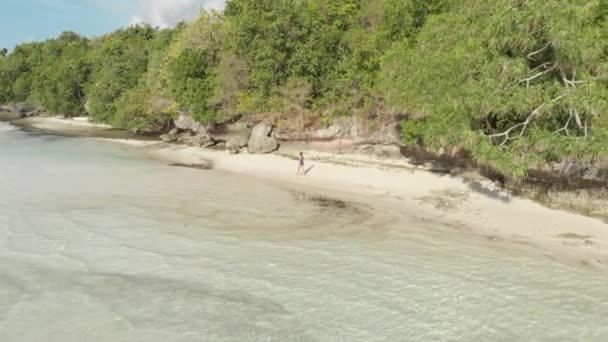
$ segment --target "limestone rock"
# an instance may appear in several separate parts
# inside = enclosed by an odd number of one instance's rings
[[[372,137],[386,144],[392,144],[402,146],[403,144],[401,129],[401,123],[389,123],[391,124],[382,125],[380,130],[377,131]]]
[[[367,122],[359,118],[354,117],[352,118],[343,118],[335,120],[330,126],[318,129],[313,129],[302,132],[296,132],[285,130],[277,130],[272,134],[278,141],[295,141],[318,142],[345,141],[351,141],[356,145],[365,144],[393,145],[400,146],[402,145],[399,121],[396,119],[385,122]]]
[[[12,120],[21,118],[21,114],[14,106],[4,105],[0,107],[0,120]]]
[[[191,132],[186,132],[177,135],[175,139],[167,137],[164,139],[171,140],[170,142],[176,142],[192,146],[201,147],[207,147],[215,145],[215,142],[205,133],[198,133],[198,134]]]
[[[162,135],[161,136],[161,140],[164,142],[170,143],[175,142],[178,140],[179,136],[179,129],[175,128],[174,128],[166,134]]]
[[[226,151],[231,154],[238,154],[241,150],[242,148],[247,147],[248,143],[248,138],[242,135],[237,135],[231,137],[226,140]]]
[[[222,123],[213,125],[208,129],[208,133],[214,140],[218,141],[222,141],[226,142],[238,136],[242,137],[246,140],[248,140],[250,136],[250,130],[246,123],[242,122],[237,122],[235,123]]]
[[[311,138],[321,140],[326,140],[342,138],[346,137],[351,133],[352,127],[352,123],[348,120],[338,120],[326,128],[319,129],[311,132]]]
[[[174,122],[176,128],[183,131],[190,131],[196,133],[206,133],[207,131],[206,127],[198,123],[189,115],[182,113]]]
[[[273,128],[273,126],[265,123],[261,123],[256,126],[252,130],[248,145],[249,152],[255,154],[262,154],[274,152],[279,147],[277,141],[271,135]]]

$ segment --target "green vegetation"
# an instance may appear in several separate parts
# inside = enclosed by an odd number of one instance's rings
[[[20,45],[11,52],[0,50],[0,102],[29,102],[55,114],[89,115],[95,120],[130,129],[162,130],[178,112],[187,112],[202,123],[221,121],[237,114],[271,118],[280,125],[299,130],[343,116],[356,115],[372,120],[399,115],[407,117],[402,125],[404,143],[417,144],[431,151],[469,151],[475,162],[518,180],[525,177],[528,169],[550,161],[572,160],[591,161],[607,157],[608,119],[604,116],[608,109],[608,0],[256,0],[229,0],[224,13],[202,12],[197,20],[166,31],[145,26],[123,29],[92,40],[68,32],[53,40]]]
[[[580,0],[558,1],[471,1],[451,1],[437,14],[430,17],[417,35],[415,46],[398,43],[386,55],[381,76],[382,82],[381,91],[390,106],[409,113],[413,121],[404,125],[404,138],[421,141],[429,148],[458,147],[471,151],[476,161],[517,178],[525,177],[527,169],[550,160],[589,160],[607,155],[606,136],[608,132],[603,114],[607,108],[606,45],[608,2]]]

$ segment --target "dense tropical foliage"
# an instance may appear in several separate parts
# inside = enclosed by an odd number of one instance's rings
[[[399,116],[406,118],[402,125],[404,142],[433,150],[467,150],[476,162],[520,180],[530,168],[545,162],[571,159],[590,161],[608,157],[608,77],[608,0],[229,0],[223,13],[203,11],[196,21],[163,30],[145,26],[126,28],[91,40],[67,31],[56,39],[20,45],[10,52],[0,49],[0,102],[29,102],[53,113],[88,116],[124,128],[162,128],[173,115],[185,110],[202,122],[220,121],[237,114],[265,116],[296,130],[327,122],[339,116],[358,115],[374,121]]]

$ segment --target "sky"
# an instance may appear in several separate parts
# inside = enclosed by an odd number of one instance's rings
[[[131,24],[144,22],[161,27],[169,27],[180,21],[195,18],[201,7],[219,9],[223,8],[224,0],[2,0],[0,15],[0,48],[6,47],[11,51],[17,44],[30,41],[37,41],[58,36],[62,31],[73,31],[89,37],[100,35]]]

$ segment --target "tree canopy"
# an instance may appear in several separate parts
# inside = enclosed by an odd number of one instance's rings
[[[202,11],[197,20],[163,30],[145,26],[129,27],[91,40],[68,31],[56,39],[19,45],[12,51],[0,50],[0,102],[30,102],[50,112],[71,115],[89,114],[93,119],[126,128],[161,127],[173,115],[186,111],[202,123],[216,122],[237,115],[271,115],[276,120],[293,123],[292,129],[304,129],[340,116],[359,115],[371,120],[399,116],[407,118],[402,122],[404,142],[433,151],[468,151],[477,163],[519,180],[525,177],[528,169],[550,161],[576,160],[590,161],[608,157],[604,142],[608,134],[607,42],[608,26],[608,0],[228,0],[224,13]]]

